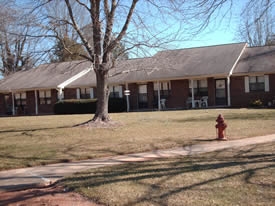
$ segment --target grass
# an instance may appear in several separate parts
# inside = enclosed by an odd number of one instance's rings
[[[101,204],[108,205],[132,206],[137,205],[141,206],[154,205],[162,206],[163,205],[190,205],[194,206],[209,205],[251,205],[249,206],[260,205],[270,206],[275,204],[275,143],[249,146],[236,149],[229,149],[221,151],[185,157],[164,159],[147,162],[132,163],[116,166],[101,168],[81,173],[63,180],[60,184],[85,196]]]
[[[0,170],[61,162],[73,161],[83,159],[146,151],[183,146],[190,144],[206,142],[216,137],[215,124],[215,120],[219,113],[223,114],[228,125],[227,132],[229,139],[236,139],[260,135],[275,133],[275,110],[255,109],[215,109],[211,110],[198,110],[178,111],[131,113],[111,114],[112,119],[120,122],[122,126],[114,128],[95,128],[89,129],[72,126],[87,121],[92,115],[43,116],[0,118]]]

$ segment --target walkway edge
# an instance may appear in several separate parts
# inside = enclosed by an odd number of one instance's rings
[[[234,148],[263,143],[275,142],[275,134],[268,135],[228,141],[215,141],[210,143],[190,145],[191,146],[180,147],[162,150],[155,150],[157,151],[139,153],[100,158],[96,159],[92,159],[74,162],[53,164],[28,168],[14,169],[0,172],[0,191],[6,191],[31,188],[29,187],[46,186],[52,184],[66,176],[79,172],[90,169],[127,163],[128,162],[133,162],[146,161],[161,158],[167,158],[171,157],[192,155],[216,151],[230,148]]]

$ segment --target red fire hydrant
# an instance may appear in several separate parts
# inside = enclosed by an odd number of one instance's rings
[[[215,127],[217,128],[218,137],[216,138],[219,140],[227,140],[226,136],[225,135],[225,130],[227,126],[227,125],[224,120],[224,116],[223,118],[222,114],[219,114],[216,120],[217,123]]]

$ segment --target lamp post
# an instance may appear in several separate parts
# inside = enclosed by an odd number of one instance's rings
[[[128,89],[124,91],[124,95],[126,96],[127,107],[127,111],[128,113],[130,108],[129,101],[130,89],[129,91]]]

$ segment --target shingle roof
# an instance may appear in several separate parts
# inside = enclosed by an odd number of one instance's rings
[[[239,43],[233,44],[212,46],[195,48],[163,51],[159,52],[154,56],[149,58],[135,59],[126,60],[117,62],[115,68],[110,71],[109,83],[112,84],[152,81],[170,79],[181,79],[193,77],[218,76],[227,76],[243,50],[246,46],[246,43]],[[87,86],[95,86],[95,81],[93,81],[93,72],[88,73],[90,74],[82,77],[69,85],[69,87],[75,87],[80,85]]]
[[[247,73],[274,73],[275,71],[275,46],[266,46],[262,47],[254,47],[246,48],[246,49],[236,67],[233,73],[233,75],[241,75]]]
[[[109,75],[110,76],[108,79],[109,84],[121,84],[127,82],[137,82],[149,80],[150,74],[155,67],[153,63],[154,58],[141,58],[139,59],[132,59],[120,61],[117,61],[115,67],[110,70]],[[89,72],[89,73],[73,82],[67,86],[72,88],[79,87],[83,87],[96,86],[96,79],[94,71]]]
[[[227,76],[240,55],[242,51],[246,45],[245,43],[239,43],[237,44],[233,44],[213,46],[196,48],[177,50],[166,51],[160,52],[155,56],[162,65],[166,65],[167,69],[163,70],[156,75],[157,78],[163,78],[168,75],[170,78],[185,77],[185,78],[199,76]],[[170,70],[168,69],[170,66]]]
[[[5,78],[0,83],[0,91],[29,90],[38,89],[57,88],[58,85],[87,68],[90,67],[91,63],[87,61],[75,61],[73,62],[67,62],[59,63],[45,64],[41,65],[36,68],[24,71],[17,72]]]
[[[110,72],[110,77],[108,78],[109,84],[121,84],[135,82],[141,82],[161,80],[165,80],[206,77],[223,77],[227,76],[235,63],[244,49],[245,48],[249,51],[248,54],[250,54],[250,49],[246,47],[245,43],[221,45],[186,49],[161,51],[152,57],[148,58],[134,59],[118,61],[115,66]],[[91,66],[91,63],[87,61],[75,61],[73,62],[67,62],[42,65],[32,70],[18,72],[6,78],[0,82],[0,91],[41,89],[55,88],[60,84],[75,75]],[[66,86],[71,88],[82,87],[96,86],[96,79],[94,71],[87,72],[87,74]],[[241,71],[247,71],[242,68],[239,63],[238,70]]]

